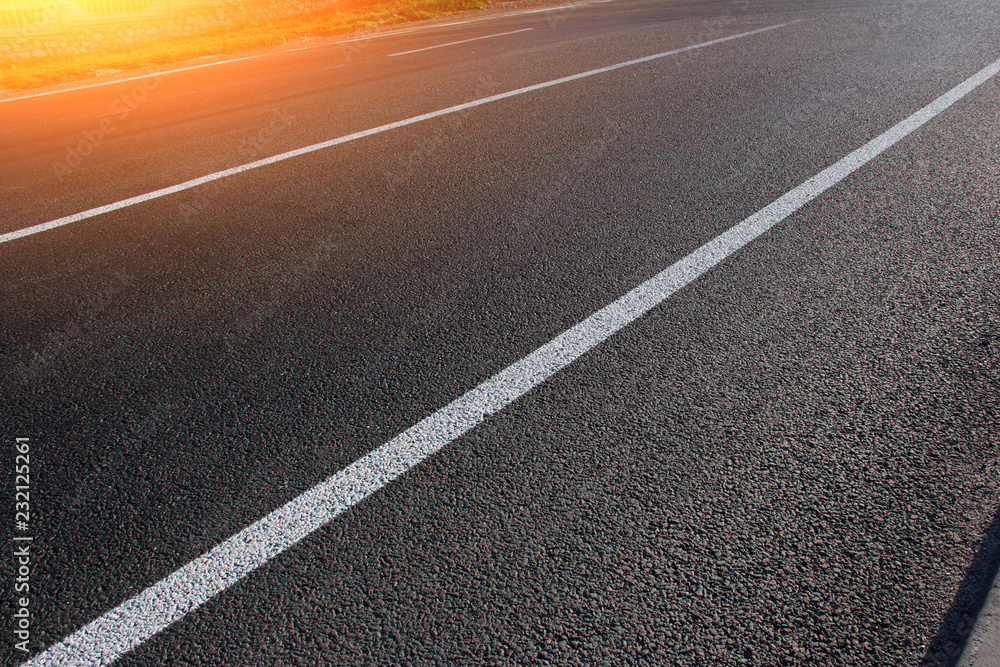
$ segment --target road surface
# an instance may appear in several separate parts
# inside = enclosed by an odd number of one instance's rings
[[[0,102],[0,310],[2,438],[30,452],[30,481],[5,477],[13,515],[16,486],[30,486],[30,519],[11,534],[30,562],[28,604],[8,591],[4,618],[29,610],[27,654],[8,633],[3,648],[12,664],[230,665],[363,664],[945,664],[958,654],[1000,503],[1000,75],[1000,16],[992,0],[796,0],[726,1],[619,0],[563,8],[539,5],[445,19],[348,41],[327,40],[239,59],[226,58]],[[621,297],[667,280],[673,286],[636,311]],[[768,223],[736,245],[731,229],[748,219]],[[16,556],[5,560],[9,581],[19,574]]]

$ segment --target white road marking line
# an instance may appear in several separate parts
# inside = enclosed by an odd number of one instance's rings
[[[517,30],[501,33],[471,38],[443,44],[436,45],[407,51],[392,54],[388,54],[388,57],[392,57],[411,54],[439,48],[461,44],[486,39],[534,30],[534,28],[526,28]]]
[[[356,505],[546,380],[819,196],[1000,72],[1000,58],[937,99],[637,287],[378,448],[97,619],[25,663],[26,667],[83,665],[102,666],[113,662]]]
[[[427,30],[458,25],[462,25],[509,16],[513,14],[507,14],[443,24],[424,25],[384,32],[373,33],[330,43],[336,45],[356,42],[361,41],[369,41],[375,39],[410,34]],[[327,44],[317,44],[314,48],[318,48]]]
[[[167,74],[192,70],[247,60],[273,54],[261,54],[253,56],[249,56],[213,62],[167,70],[157,71],[131,77],[83,85],[62,89],[8,98],[0,99],[0,103],[15,101],[58,94],[68,92],[110,85],[161,76]]]
[[[340,44],[393,36],[426,30],[469,24],[524,15],[565,10],[620,1],[618,0],[595,0],[588,2],[582,2],[554,7],[521,11],[506,13],[466,20],[440,24],[426,25],[408,29],[376,34],[339,41],[334,43]]]
[[[191,66],[162,70],[147,74],[109,81],[80,85],[67,88],[0,99],[0,103],[9,102],[63,93],[90,88],[104,86],[168,74],[269,56],[330,46],[332,44],[324,42],[318,44],[294,48]],[[381,33],[335,42],[334,45],[411,33],[420,31],[473,23],[528,14],[548,12],[619,1],[617,0],[596,0],[592,2],[584,2],[557,7],[516,12],[450,23],[429,25],[396,31]]]
[[[453,26],[511,17],[540,13],[559,11],[620,1],[618,0],[594,0],[589,2],[582,2],[554,7],[520,11],[500,14],[462,21],[453,22],[444,24],[429,25],[425,28],[436,28]],[[415,30],[421,29],[424,27],[412,29]]]
[[[427,25],[378,33],[374,33],[353,38],[334,42],[332,44],[336,45],[356,42],[361,41],[368,41],[385,37],[390,37],[409,34],[439,28],[463,25],[512,16],[517,14],[504,14],[499,15],[442,24]]]
[[[197,178],[178,184],[50,221],[0,235],[0,244],[8,242],[180,192],[217,180],[258,168],[405,126],[546,88],[635,65],[788,26],[802,21],[797,20],[725,37],[600,68],[509,91],[398,121],[283,153]]]
[[[0,103],[9,102],[64,93],[91,88],[99,87],[170,74],[237,62],[269,56],[311,49],[321,45],[286,49],[278,51],[235,58],[170,69],[158,70],[146,74],[100,82],[75,86],[61,89],[6,98],[0,98]]]

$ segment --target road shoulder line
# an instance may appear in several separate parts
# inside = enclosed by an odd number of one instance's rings
[[[412,54],[435,49],[487,39],[530,31],[534,30],[534,28],[523,28],[517,30],[465,39],[411,50],[407,51],[389,54],[387,57],[393,57]]]

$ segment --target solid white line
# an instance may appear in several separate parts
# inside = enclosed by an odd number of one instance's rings
[[[9,98],[0,99],[0,103],[27,99],[104,86],[161,76],[167,74],[197,69],[252,59],[273,54],[261,54],[253,56],[249,56],[231,59],[167,70],[157,71],[142,75],[83,85],[67,88]]]
[[[286,49],[280,51],[241,57],[182,67],[155,71],[147,74],[83,85],[8,98],[0,98],[0,103],[20,100],[51,95],[85,89],[110,85],[131,81],[156,77],[168,74],[192,70],[264,57],[272,55],[295,52],[315,48],[320,45]]]
[[[1,103],[52,95],[90,88],[98,87],[163,75],[274,55],[318,48],[331,45],[324,42],[317,44],[272,52],[196,65],[158,71],[148,74],[83,85],[7,98],[0,98]],[[548,8],[509,13],[450,23],[429,25],[396,31],[381,33],[336,42],[332,44],[341,44],[359,41],[366,41],[377,38],[393,36],[434,29],[522,15],[555,11],[618,1],[619,0],[597,0],[593,2],[585,2]]]
[[[637,287],[383,445],[97,619],[26,663],[30,666],[107,665],[194,610],[446,446],[535,387],[708,271],[955,103],[1000,71],[999,59],[915,113]]]
[[[595,0],[590,2],[583,2],[546,8],[505,13],[472,19],[440,24],[433,24],[395,31],[375,34],[334,42],[340,44],[392,36],[439,28],[462,25],[531,14],[559,11],[620,1],[618,0]]]
[[[619,1],[620,0],[595,0],[590,2],[571,3],[571,4],[553,7],[513,12],[449,23],[425,26],[428,28],[434,28],[454,26],[504,18],[540,13],[559,11]]]
[[[489,35],[466,39],[448,43],[431,46],[398,53],[389,54],[388,57],[392,57],[411,54],[434,49],[476,41],[490,38],[514,34],[534,30],[534,28],[525,28],[517,30],[501,33]]]
[[[1,244],[173,194],[240,173],[394,129],[542,89],[635,65],[788,26],[802,21],[798,20],[725,37],[644,57],[525,87],[438,110],[290,151],[204,176],[151,192],[50,221],[0,235]]]

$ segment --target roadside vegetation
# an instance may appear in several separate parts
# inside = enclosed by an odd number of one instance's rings
[[[15,60],[0,60],[0,90],[21,90],[67,82],[101,74],[180,62],[198,58],[239,52],[303,41],[311,38],[337,35],[405,22],[443,16],[486,6],[495,0],[376,0],[363,3],[342,3],[324,10],[263,24],[246,24],[206,34],[160,41],[103,53]]]

